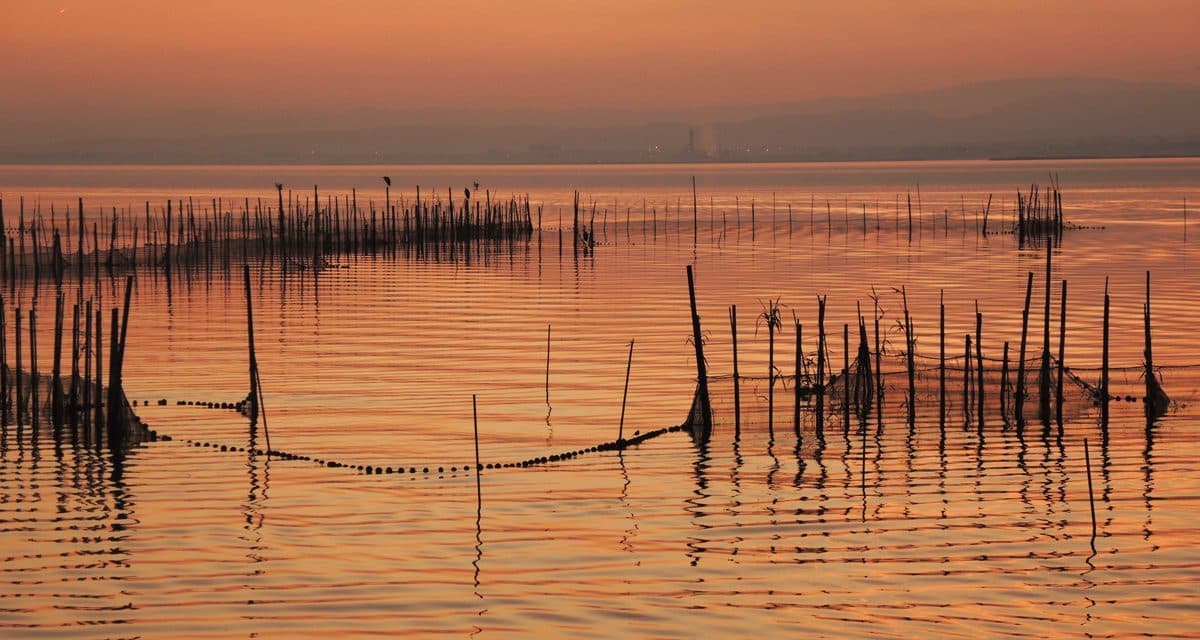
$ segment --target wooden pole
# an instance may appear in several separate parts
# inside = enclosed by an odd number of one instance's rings
[[[71,377],[68,398],[67,409],[72,426],[76,424],[77,409],[80,404],[80,363],[79,359],[81,346],[80,341],[81,337],[80,326],[80,307],[77,302],[73,307],[72,324],[71,369]],[[82,288],[79,293],[82,294]]]
[[[51,397],[51,411],[52,421],[56,428],[63,423],[63,387],[61,377],[61,367],[64,302],[63,296],[60,292],[56,297],[53,358],[52,368]]]
[[[945,320],[944,289],[939,292],[939,425],[944,427],[946,408],[946,376],[945,335]]]
[[[880,324],[880,316],[878,306],[878,298],[874,295],[874,330],[875,354],[876,400],[877,428],[882,428],[883,416],[883,400],[884,396],[883,385],[881,361],[882,354]],[[877,233],[878,231],[878,216],[877,218]]]
[[[793,422],[798,444],[801,440],[801,424],[800,419],[801,397],[801,387],[803,363],[802,340],[802,325],[796,320],[795,325],[796,338],[795,353],[794,386],[794,401]]]
[[[6,425],[8,421],[11,404],[10,399],[11,395],[10,390],[11,384],[7,362],[7,342],[6,309],[2,295],[0,298],[0,422]],[[4,244],[2,238],[4,229],[0,228],[0,245]]]
[[[624,421],[631,369],[632,358],[634,347],[635,339],[631,339],[627,365],[621,411],[619,426],[618,440],[619,444],[624,442],[623,433],[623,421]]]
[[[842,375],[843,389],[843,402],[844,428],[848,432],[850,424],[850,407],[851,399],[849,373],[849,354],[850,350],[849,343],[849,338],[848,323],[844,323],[843,328],[843,371]]]
[[[818,342],[816,391],[817,417],[817,428],[819,432],[823,430],[825,381],[826,349],[825,315],[826,297],[818,296]]]
[[[80,403],[78,409],[82,414],[85,435],[91,423],[91,404],[93,400],[92,363],[92,326],[93,306],[91,298],[87,300],[84,316],[85,322],[83,352],[83,365],[84,369]]]
[[[982,353],[982,328],[983,318],[982,314],[978,309],[978,304],[976,301],[976,336],[975,340],[976,356],[976,364],[978,372],[976,390],[978,427],[982,429],[984,425],[985,411],[984,363]]]
[[[115,307],[112,311],[112,328],[110,356],[110,368],[107,410],[108,414],[108,428],[111,448],[118,448],[126,443],[129,432],[129,425],[128,417],[124,412],[123,373],[123,361],[126,345],[132,290],[133,276],[129,275],[126,280],[123,313],[118,323],[118,311]]]
[[[1061,296],[1060,307],[1058,353],[1056,388],[1056,401],[1055,416],[1057,424],[1061,426],[1063,422],[1064,384],[1065,367],[1064,363],[1067,310],[1067,299],[1068,287],[1067,280],[1063,279],[1061,283]]]
[[[100,442],[100,430],[104,423],[104,404],[101,393],[103,386],[103,315],[102,310],[98,305],[94,313],[95,331],[95,346],[96,350],[95,363],[95,379],[96,391],[95,395],[93,428],[96,434],[96,445]]]
[[[108,415],[106,421],[109,445],[110,449],[119,449],[123,440],[124,432],[119,419],[120,393],[120,385],[119,356],[120,352],[119,341],[119,311],[114,307],[111,311],[109,367],[109,383],[106,406]]]
[[[708,390],[706,365],[703,353],[703,347],[700,317],[698,313],[695,294],[694,275],[692,265],[687,265],[686,270],[688,280],[689,298],[692,320],[693,335],[698,379],[698,386],[699,416],[692,416],[699,419],[701,432],[697,434],[693,423],[693,435],[700,435],[699,440],[707,442],[711,435],[712,427],[712,416]]]
[[[1033,271],[1028,272],[1025,302],[1022,317],[1022,328],[1017,367],[1017,375],[1014,402],[1014,408],[1015,416],[1019,430],[1023,428],[1025,423],[1023,410],[1024,402],[1027,394],[1026,387],[1026,365],[1028,329],[1033,277]]]
[[[1048,423],[1050,416],[1049,406],[1050,402],[1050,343],[1051,267],[1053,251],[1052,243],[1047,241],[1046,259],[1045,292],[1043,331],[1043,348],[1039,378],[1039,419],[1044,423]]]
[[[911,427],[915,424],[915,356],[914,351],[915,341],[911,318],[907,302],[906,287],[901,288],[903,303],[906,346],[907,374],[908,378],[908,422]]]
[[[248,364],[249,385],[248,396],[251,423],[257,422],[259,409],[258,387],[257,383],[258,373],[254,336],[254,331],[252,305],[252,291],[249,265],[245,264],[243,269],[244,275],[244,283],[246,302],[248,341]]]
[[[773,303],[767,303],[772,304],[772,308],[768,312],[767,322],[768,326],[769,347],[768,378],[768,425],[769,429],[773,428],[774,386],[775,378],[774,355],[774,340],[776,328]]]
[[[963,385],[963,407],[964,421],[969,422],[971,414],[972,398],[971,392],[972,382],[972,338],[970,333],[965,334]]]
[[[1000,411],[1002,421],[1007,424],[1008,416],[1007,409],[1008,405],[1009,383],[1009,341],[1005,340],[1003,347],[1003,357],[999,397]]]
[[[30,308],[29,313],[29,323],[30,387],[29,398],[31,403],[30,412],[30,418],[35,438],[38,432],[38,417],[40,404],[38,394],[39,381],[38,376],[38,360],[37,349],[36,308]]]
[[[22,314],[19,306],[14,308],[15,330],[15,346],[16,352],[15,356],[16,366],[15,376],[16,398],[16,413],[18,426],[23,425],[24,415],[24,399],[25,395],[21,378],[21,372],[23,367],[22,356]]]
[[[1154,368],[1151,331],[1151,311],[1150,272],[1147,270],[1144,312],[1144,336],[1145,344],[1144,348],[1145,368],[1144,376],[1146,388],[1145,405],[1147,419],[1151,420],[1161,415],[1169,407],[1169,398],[1162,389]]]
[[[730,325],[731,329],[733,356],[733,377],[735,420],[735,431],[740,434],[740,378],[738,366],[737,318],[736,305],[731,305],[729,312]]]
[[[1109,412],[1109,346],[1110,324],[1110,303],[1108,278],[1106,276],[1104,295],[1102,341],[1102,357],[1100,382],[1101,426],[1106,428],[1108,424]]]
[[[477,493],[477,504],[481,504],[481,474],[483,467],[481,463],[479,443],[479,435],[477,413],[477,404],[476,395],[472,394],[472,399],[474,438],[475,459],[476,465]]]

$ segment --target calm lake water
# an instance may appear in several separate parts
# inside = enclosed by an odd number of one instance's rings
[[[498,247],[472,262],[396,255],[343,256],[317,275],[254,260],[256,338],[272,447],[350,465],[351,470],[198,446],[250,446],[246,419],[234,412],[176,405],[178,401],[237,402],[246,392],[246,325],[240,265],[172,275],[144,268],[137,273],[124,386],[145,421],[174,440],[143,444],[118,465],[106,454],[6,427],[0,453],[0,634],[6,637],[274,637],[378,635],[657,637],[796,635],[903,637],[1200,635],[1200,481],[1193,465],[1200,431],[1195,230],[1186,221],[1184,204],[1200,197],[1200,160],[1103,161],[660,166],[164,167],[0,166],[0,190],[10,228],[21,194],[27,215],[59,216],[82,195],[88,215],[192,196],[201,210],[218,197],[223,211],[272,202],[279,181],[306,199],[318,183],[322,194],[382,203],[384,174],[397,201],[487,189],[501,197],[528,195],[543,219],[530,242]],[[1113,392],[1140,397],[1145,273],[1152,272],[1154,355],[1173,408],[1149,424],[1137,402],[1116,402],[1107,430],[1082,392],[1071,390],[1065,424],[1015,429],[990,408],[982,427],[957,408],[939,421],[937,397],[923,388],[910,426],[899,368],[901,287],[906,291],[923,368],[937,363],[939,295],[945,295],[947,352],[960,355],[980,309],[986,366],[997,368],[1005,341],[1018,348],[1027,272],[1035,272],[1030,357],[1041,354],[1045,250],[1020,248],[1012,235],[980,236],[977,217],[991,193],[991,229],[1011,223],[1016,192],[1053,174],[1061,180],[1068,229],[1053,256],[1053,350],[1058,348],[1059,281],[1069,281],[1065,362],[1090,385],[1098,379],[1105,280],[1112,295]],[[883,415],[847,424],[835,413],[820,426],[806,403],[797,433],[788,381],[776,382],[774,421],[768,420],[768,334],[759,313],[778,299],[785,322],[774,355],[782,375],[793,374],[797,320],[806,357],[816,357],[817,295],[827,295],[832,367],[842,367],[842,324],[856,328],[858,303],[870,322],[874,291],[883,314],[886,390]],[[486,469],[475,486],[472,395],[477,396],[482,462],[511,462],[588,447],[617,438],[630,340],[634,340],[624,435],[680,424],[697,380],[684,266],[694,265],[717,423],[712,442],[698,448],[685,432],[670,433],[623,452],[601,452],[535,467]],[[575,189],[596,224],[597,247],[585,255],[559,245]],[[738,305],[742,423],[733,427],[729,305]],[[53,315],[53,287],[19,283],[8,302]],[[1098,535],[1093,539],[1083,439],[1089,439]],[[115,305],[121,283],[106,280],[85,290]],[[359,464],[404,472],[362,474]]]

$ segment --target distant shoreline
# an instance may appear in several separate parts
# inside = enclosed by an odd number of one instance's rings
[[[1081,160],[1126,160],[1149,159],[1195,159],[1200,158],[1200,154],[1132,154],[1118,155],[1107,154],[1103,155],[1056,155],[1034,156],[1002,156],[986,158],[992,162],[1027,161],[1058,161]]]
[[[1076,161],[1103,160],[1179,160],[1200,159],[1200,154],[1131,154],[1069,155],[1034,155],[958,158],[887,158],[865,159],[807,159],[715,160],[611,161],[545,161],[541,162],[519,161],[391,161],[369,162],[333,161],[328,162],[212,161],[153,162],[128,160],[114,161],[79,160],[75,161],[51,160],[20,161],[0,159],[0,166],[8,167],[29,166],[107,166],[120,167],[143,166],[175,167],[196,166],[297,166],[483,166],[506,167],[525,166],[655,166],[756,165],[775,165],[794,164],[817,165],[882,163],[994,162]]]

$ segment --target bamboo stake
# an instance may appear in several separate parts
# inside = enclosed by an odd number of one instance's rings
[[[826,354],[827,350],[826,345],[825,318],[826,297],[818,296],[818,342],[817,365],[817,377],[815,387],[817,408],[817,422],[818,434],[823,431]]]
[[[850,352],[848,323],[844,323],[843,328],[843,371],[842,375],[843,391],[843,403],[844,427],[847,433],[850,425],[850,406],[849,353]]]
[[[18,427],[23,424],[25,413],[25,393],[21,379],[23,365],[22,358],[22,313],[19,306],[14,308],[15,332],[15,344],[16,352],[15,356],[16,364],[15,380],[16,394],[16,414]]]
[[[94,406],[94,428],[96,435],[95,442],[99,445],[101,438],[101,430],[104,426],[104,404],[101,393],[103,386],[103,316],[102,309],[97,306],[94,316],[95,328],[95,345],[96,351],[95,364],[96,398]]]
[[[969,423],[971,415],[972,397],[972,339],[971,334],[965,334],[964,359],[963,382],[963,410],[964,420]]]
[[[939,425],[944,428],[946,408],[946,366],[945,343],[945,318],[944,289],[939,292]]]
[[[803,361],[802,342],[802,326],[800,322],[794,321],[796,335],[794,381],[794,405],[793,418],[794,430],[797,437],[798,446],[801,440],[801,424],[800,420],[801,396],[801,388]]]
[[[1033,277],[1033,271],[1028,272],[1026,295],[1022,318],[1022,326],[1021,339],[1017,367],[1016,393],[1014,399],[1014,408],[1018,429],[1023,429],[1025,423],[1023,409],[1027,393],[1026,388],[1026,362],[1028,329]]]
[[[912,322],[907,303],[906,287],[901,288],[903,303],[906,346],[906,358],[908,382],[908,422],[910,426],[915,425],[915,402],[916,398],[915,381],[915,356],[914,352],[915,340]]]
[[[1050,416],[1049,406],[1050,402],[1050,351],[1051,267],[1053,251],[1052,243],[1047,242],[1046,257],[1045,292],[1043,332],[1043,347],[1039,377],[1039,418],[1044,424],[1049,422]]]
[[[259,410],[258,381],[258,369],[255,349],[251,282],[249,264],[243,268],[246,303],[248,343],[248,363],[249,387],[248,398],[250,406],[250,420],[252,424],[257,422]],[[268,444],[268,451],[271,449]]]
[[[633,352],[635,339],[631,339],[626,372],[619,427],[618,440],[619,444],[624,442],[623,433],[623,425],[627,400]]]
[[[30,401],[30,418],[34,436],[38,434],[38,418],[40,402],[38,396],[39,379],[38,369],[36,315],[36,309],[32,307],[29,311],[29,339],[30,361],[30,391],[28,397]]]
[[[1009,372],[1009,343],[1006,339],[1003,346],[1003,357],[999,397],[1001,418],[1006,425],[1008,421],[1008,415],[1007,410],[1010,387]]]
[[[1067,280],[1063,279],[1061,283],[1061,293],[1059,327],[1058,359],[1057,368],[1055,417],[1057,424],[1061,426],[1063,422],[1064,389],[1063,389],[1065,369],[1064,361],[1065,355],[1065,346],[1067,311],[1067,299],[1068,287]]]
[[[1107,428],[1109,416],[1109,347],[1110,325],[1110,308],[1109,285],[1108,276],[1105,281],[1103,313],[1102,346],[1102,357],[1100,387],[1101,417],[1101,427]]]
[[[883,384],[881,361],[882,356],[880,322],[880,315],[878,307],[878,296],[873,295],[874,311],[874,327],[876,394],[877,427],[881,429],[883,422],[883,401],[884,397]],[[878,231],[878,216],[877,218],[877,233]]]
[[[740,379],[738,367],[737,317],[736,305],[731,305],[729,312],[730,326],[731,330],[733,355],[733,377],[734,397],[735,419],[735,431],[740,434]]]
[[[476,394],[472,394],[473,423],[474,431],[474,441],[476,469],[477,489],[477,504],[481,505],[481,474],[483,467],[480,460],[479,437]]]
[[[52,421],[56,429],[63,423],[63,416],[61,368],[63,322],[63,311],[64,303],[63,296],[60,292],[56,297],[53,360],[52,364],[51,401],[51,411]]]
[[[6,309],[2,295],[0,297],[0,422],[6,425],[8,421],[11,404],[11,384],[7,356],[7,342]],[[0,239],[0,245],[5,244]],[[0,234],[4,229],[0,228]]]
[[[978,371],[978,376],[976,388],[977,404],[978,427],[982,429],[984,425],[985,411],[985,403],[984,364],[982,352],[982,328],[983,318],[982,314],[978,309],[978,303],[976,300],[976,336],[975,340],[976,356],[976,363]]]
[[[708,390],[706,364],[703,354],[703,347],[700,317],[698,313],[695,295],[694,277],[692,265],[687,265],[686,271],[688,280],[689,298],[691,311],[698,382],[698,395],[701,427],[700,440],[706,443],[711,435],[712,427],[712,416]]]

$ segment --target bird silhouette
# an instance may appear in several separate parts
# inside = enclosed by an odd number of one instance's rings
[[[383,176],[382,178],[387,186],[390,187],[392,183],[391,178],[388,176]]]

